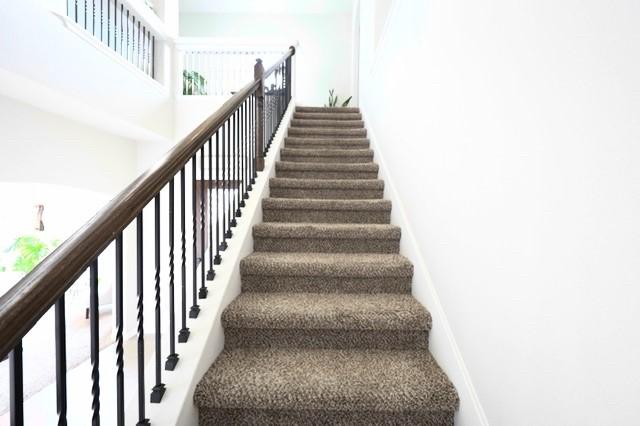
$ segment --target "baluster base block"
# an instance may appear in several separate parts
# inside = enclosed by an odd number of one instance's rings
[[[192,305],[189,312],[189,318],[197,318],[199,314],[200,310],[199,305]]]
[[[160,403],[164,394],[166,390],[165,385],[161,383],[156,385],[152,388],[152,390],[150,400],[151,403]]]
[[[180,330],[178,336],[178,342],[181,343],[185,343],[187,342],[190,335],[190,331],[189,328],[184,328]]]
[[[215,277],[215,271],[212,269],[210,269],[207,273],[206,279],[209,281],[213,281]]]
[[[179,360],[179,355],[177,354],[170,354],[167,358],[165,364],[165,370],[172,371],[174,370]]]
[[[224,240],[219,246],[219,251],[224,251],[226,250],[228,246],[226,242]],[[227,237],[225,233],[225,238],[229,238],[231,237]]]
[[[218,254],[216,254],[216,257],[215,255],[213,263],[216,265],[220,265],[222,260],[220,255]]]
[[[208,289],[205,287],[201,287],[199,290],[198,295],[199,299],[206,299],[208,294]]]

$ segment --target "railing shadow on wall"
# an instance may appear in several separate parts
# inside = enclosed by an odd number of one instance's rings
[[[11,425],[24,425],[23,376],[23,338],[50,308],[54,307],[56,389],[58,424],[66,424],[68,402],[65,294],[88,269],[89,275],[89,300],[92,425],[100,422],[100,394],[106,391],[116,393],[117,425],[125,424],[125,399],[123,357],[124,285],[136,285],[137,386],[138,424],[149,424],[145,411],[147,392],[144,376],[145,350],[144,306],[150,299],[154,306],[154,383],[149,398],[150,403],[161,403],[165,390],[161,371],[179,368],[179,345],[189,342],[189,322],[195,321],[201,312],[198,300],[208,297],[207,282],[215,279],[215,269],[222,261],[224,251],[258,174],[264,167],[264,158],[292,97],[292,58],[296,50],[292,47],[266,71],[259,58],[254,67],[254,78],[164,156],[162,160],[135,180],[91,219],[0,298],[0,358],[9,357]],[[112,267],[115,273],[115,358],[108,362],[116,364],[115,389],[100,389],[99,315],[98,300],[100,270]],[[145,297],[144,254],[144,207],[153,206],[153,295]],[[124,283],[124,230],[130,226],[135,228],[135,283]],[[169,354],[162,360],[161,323],[168,315],[161,310],[161,302],[168,298]],[[115,244],[115,262],[109,266],[100,261],[99,256],[111,244]],[[161,282],[161,266],[165,255],[168,259],[168,283]],[[168,228],[161,228],[161,214],[168,214]],[[161,238],[166,231],[168,247],[163,247]],[[187,243],[192,247],[187,257]]]

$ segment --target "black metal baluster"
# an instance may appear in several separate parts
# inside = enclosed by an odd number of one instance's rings
[[[152,36],[151,49],[152,54],[151,59],[151,77],[155,79],[155,36]]]
[[[117,426],[124,426],[124,373],[123,369],[124,365],[123,356],[124,356],[123,345],[123,325],[124,321],[123,314],[123,235],[121,231],[116,235],[115,254],[116,256],[115,261],[116,265],[115,276],[115,299],[116,333],[116,394]]]
[[[137,425],[150,425],[149,420],[145,418],[145,398],[144,349],[144,336],[143,299],[144,290],[143,275],[143,213],[142,211],[137,215],[136,224],[136,237],[137,251],[136,255],[137,281],[137,358],[138,380],[138,405],[139,417]]]
[[[243,200],[248,199],[249,197],[248,191],[249,191],[248,164],[248,147],[247,116],[248,102],[249,101],[245,100],[242,105],[243,116],[242,125],[243,138],[242,136],[243,156],[242,155],[243,166],[242,168],[243,172],[243,179],[242,177],[244,187]],[[245,207],[244,200],[241,207]]]
[[[222,142],[221,140],[222,151],[221,161],[222,179],[222,241],[219,246],[219,250],[222,251],[226,250],[227,246],[226,239],[226,225],[227,227],[226,218],[226,165],[225,140],[228,136],[226,130],[226,123],[223,123],[222,128]]]
[[[137,39],[137,59],[136,57],[138,69],[141,65],[141,50],[140,46],[141,30],[141,22],[142,21],[138,20],[138,27],[137,34],[138,32]],[[135,32],[135,27],[134,30]]]
[[[151,403],[160,403],[165,392],[165,386],[161,381],[161,362],[161,325],[160,294],[160,265],[161,261],[160,240],[161,236],[160,227],[160,192],[154,197],[155,211],[154,209],[155,217],[154,225],[155,241],[154,259],[155,261],[155,376],[156,382],[152,390],[150,400]]]
[[[147,36],[146,32],[146,28],[144,25],[142,28],[142,42],[141,61],[140,68],[143,72],[147,72],[146,64],[147,50],[147,45],[146,40]]]
[[[10,426],[24,426],[23,394],[23,359],[22,354],[23,350],[22,345],[22,341],[19,341],[9,355],[10,392]]]
[[[120,56],[124,56],[123,46],[124,36],[124,19],[123,21],[124,13],[124,6],[121,2],[120,9]]]
[[[196,194],[196,156],[192,155],[192,167],[191,165],[192,172],[192,251],[192,279],[193,277],[192,286],[192,304],[189,314],[190,318],[197,318],[200,311],[199,305],[197,303],[197,243],[196,239],[197,235],[197,230],[196,217],[197,213]]]
[[[209,165],[209,172],[208,187],[207,191],[209,204],[208,220],[209,240],[209,265],[210,267],[207,273],[207,280],[212,281],[215,277],[215,272],[213,269],[213,255],[214,249],[213,244],[213,218],[212,214],[213,210],[212,201],[213,179],[213,160],[212,156],[213,152],[212,145],[213,141],[213,137],[209,139],[208,145]],[[215,137],[217,142],[218,135],[216,131]]]
[[[189,339],[190,331],[186,323],[186,316],[187,294],[186,290],[187,286],[186,281],[186,218],[185,203],[185,168],[182,166],[180,173],[180,179],[181,193],[180,206],[181,214],[180,218],[181,238],[181,320],[182,326],[179,332],[178,339],[178,343],[185,343]]]
[[[237,162],[237,141],[238,137],[237,124],[237,109],[232,115],[233,123],[232,125],[233,129],[232,152],[233,150],[232,159],[232,169],[233,191],[233,196],[231,208],[231,215],[232,219],[231,224],[232,227],[236,227],[237,225],[236,217],[238,216],[238,211],[237,207],[238,203],[237,196]]]
[[[174,178],[171,178],[169,185],[169,266],[169,335],[170,351],[165,364],[165,370],[173,371],[178,362],[179,357],[175,350],[175,331],[176,327],[175,322],[175,305],[174,282],[174,239],[175,235],[174,224],[175,219],[174,208],[175,201],[174,186]]]
[[[118,12],[117,5],[117,0],[114,0],[113,19],[113,45],[114,51],[118,52],[117,51],[117,10]]]
[[[103,37],[104,21],[104,13],[103,0],[100,0],[100,41],[103,41]]]
[[[131,42],[131,63],[135,65],[136,65],[136,56],[137,52],[136,47],[136,30],[135,32],[136,21],[135,16],[132,15]]]
[[[216,200],[216,240],[216,255],[214,258],[214,264],[218,266],[221,262],[220,249],[220,233],[219,212],[220,214],[219,205],[219,191],[220,187],[219,172],[220,167],[219,164],[219,134],[217,130],[215,137],[216,143],[216,178],[215,182]],[[224,135],[224,127],[222,127],[222,131]]]
[[[74,20],[77,24],[78,22],[78,0],[75,0],[74,3],[75,3],[74,8]]]
[[[227,231],[225,235],[226,238],[232,238],[233,234],[231,228],[232,224],[231,217],[232,219],[231,202],[231,194],[230,190],[231,186],[231,141],[232,140],[230,119],[226,121],[227,127],[227,180],[225,184],[225,189],[227,193],[227,206],[225,207],[227,210]]]
[[[90,301],[89,305],[90,323],[90,354],[92,369],[91,373],[92,385],[91,389],[92,397],[92,426],[98,426],[100,423],[100,398],[99,375],[99,314],[98,310],[99,306],[98,293],[98,261],[96,257],[90,265]]]
[[[127,17],[126,24],[126,58],[129,62],[130,43],[129,18],[129,14],[130,14],[129,10],[127,10],[126,17]]]
[[[239,211],[240,213],[240,208],[244,208],[246,204],[245,205],[244,170],[244,112],[243,103],[239,107],[239,152],[238,156],[239,168],[239,188],[238,192],[239,202]]]
[[[251,136],[252,162],[252,167],[251,184],[254,185],[257,174],[257,162],[258,154],[257,145],[256,130],[257,122],[256,124],[257,114],[257,109],[256,96],[254,91],[251,97],[252,106],[251,111],[251,117],[252,123]]]
[[[95,37],[95,18],[96,14],[95,5],[95,0],[92,0],[92,33]]]
[[[110,44],[111,38],[111,27],[110,29],[111,23],[111,18],[110,13],[111,7],[110,9],[111,4],[111,0],[107,0],[107,44],[109,48],[112,45]]]
[[[199,298],[203,299],[207,297],[208,291],[205,284],[205,217],[205,169],[204,144],[200,149],[200,201],[199,205],[200,209],[200,244],[201,282],[201,286],[199,290]]]
[[[66,371],[67,367],[66,358],[66,331],[65,308],[65,297],[63,294],[55,304],[55,340],[56,362],[56,402],[58,418],[58,425],[66,425],[67,421],[67,388]]]

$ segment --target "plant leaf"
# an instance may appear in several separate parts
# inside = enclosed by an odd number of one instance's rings
[[[352,96],[348,96],[350,97],[348,98],[342,103],[342,107],[347,107],[349,104],[352,98]]]

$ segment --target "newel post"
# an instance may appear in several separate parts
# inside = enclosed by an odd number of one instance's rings
[[[254,80],[259,80],[259,85],[256,91],[256,115],[255,120],[256,124],[255,129],[256,153],[256,167],[257,171],[262,171],[264,168],[264,67],[261,59],[257,59],[254,68]]]

